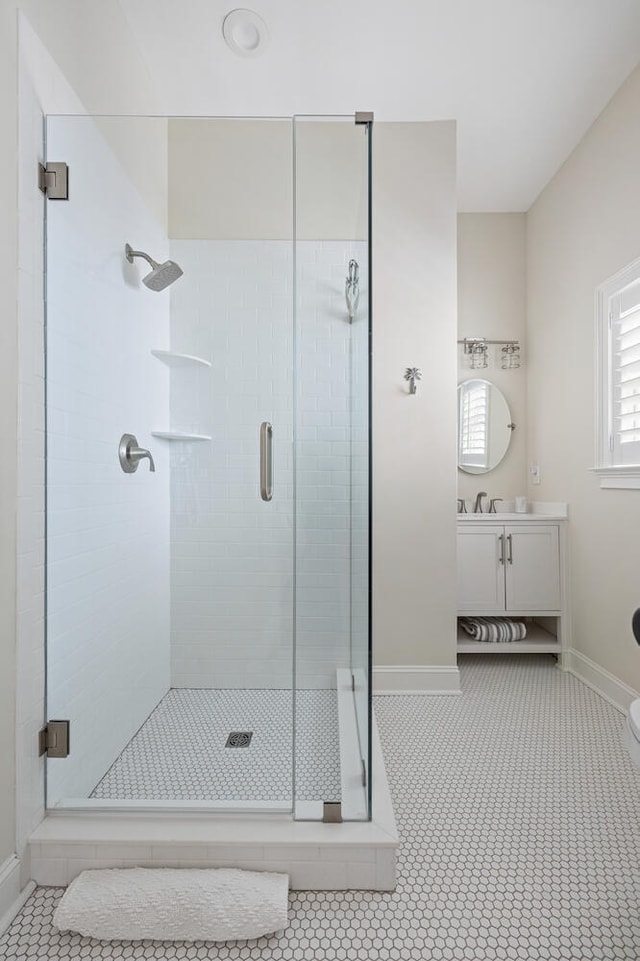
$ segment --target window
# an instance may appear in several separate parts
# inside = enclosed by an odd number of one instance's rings
[[[597,403],[596,468],[602,487],[627,488],[640,488],[640,260],[632,263],[598,287],[596,291],[596,343]]]
[[[488,382],[481,380],[471,380],[461,385],[461,401],[459,406],[458,455],[458,465],[463,469],[487,469],[488,463],[489,387]]]

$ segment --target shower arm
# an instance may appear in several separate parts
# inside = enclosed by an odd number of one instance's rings
[[[132,264],[135,257],[140,257],[146,260],[153,269],[155,269],[159,266],[157,262],[152,259],[149,255],[142,251],[134,251],[129,244],[126,244],[125,249],[126,258]]]

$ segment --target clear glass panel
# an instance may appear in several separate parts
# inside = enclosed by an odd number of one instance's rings
[[[47,157],[70,164],[70,200],[47,203],[47,676],[49,717],[71,720],[71,756],[47,761],[48,806],[126,804],[143,801],[190,802],[208,807],[292,810],[293,522],[292,432],[293,410],[293,287],[291,121],[54,117],[47,122]],[[118,453],[122,435],[133,435],[155,463],[143,455],[135,472],[123,471]],[[272,424],[273,499],[263,499],[269,449],[260,450],[261,424]],[[229,734],[252,734],[250,747],[225,747]],[[154,260],[155,267],[142,256],[125,257],[125,243]],[[124,467],[133,459],[125,441]]]
[[[367,819],[370,811],[369,467],[369,127],[354,124],[354,118],[297,117],[294,122],[295,158],[296,362],[295,414],[296,598],[296,680],[295,817],[321,819],[325,802],[339,802],[344,820]]]

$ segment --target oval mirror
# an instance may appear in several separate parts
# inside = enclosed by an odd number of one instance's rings
[[[458,440],[457,449],[459,470],[474,474],[486,473],[496,467],[505,455],[510,443],[513,427],[509,408],[505,398],[499,389],[488,381],[480,379],[471,379],[458,385]]]

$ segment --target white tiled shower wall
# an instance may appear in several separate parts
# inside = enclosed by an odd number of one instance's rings
[[[294,346],[292,298],[293,245],[284,241],[174,241],[171,256],[183,266],[185,277],[172,289],[171,348],[211,360],[212,367],[171,371],[171,427],[212,436],[213,440],[172,444],[171,539],[172,573],[172,685],[179,687],[291,687],[293,658],[293,418],[294,350],[298,367],[296,407],[298,449],[296,463],[296,686],[303,688],[335,687],[335,668],[348,666],[350,653],[351,519],[350,485],[354,449],[351,431],[352,330],[347,320],[343,289],[349,258],[355,256],[364,264],[366,244],[346,241],[304,241],[297,244],[296,269],[298,308]],[[274,496],[268,504],[259,499],[259,428],[262,420],[273,423]],[[366,294],[359,307],[366,329]]]
[[[362,501],[362,458],[366,458],[367,441],[359,430],[362,408],[368,413],[367,367],[368,325],[367,298],[367,244],[363,241],[297,241],[296,248],[297,312],[296,316],[298,384],[296,394],[297,449],[296,458],[296,683],[297,687],[335,686],[335,669],[357,665],[359,652],[351,649],[361,641],[365,659],[368,646],[366,630],[367,581],[353,576],[362,566],[362,541],[358,533],[367,496]],[[355,320],[349,323],[345,299],[345,281],[351,257],[359,263],[361,292]]]
[[[128,266],[123,255],[126,241],[162,261],[168,253],[166,231],[149,212],[91,117],[49,119],[47,135],[48,157],[64,158],[71,170],[69,202],[48,203],[47,357],[48,497],[48,716],[70,718],[73,749],[68,759],[47,761],[48,805],[65,798],[86,796],[169,687],[169,456],[149,432],[168,416],[168,370],[149,353],[154,348],[167,348],[169,335],[169,294],[151,292],[139,282],[147,264]],[[136,434],[141,445],[152,450],[157,466],[153,474],[144,460],[135,474],[124,474],[118,462],[118,441],[124,432]]]

